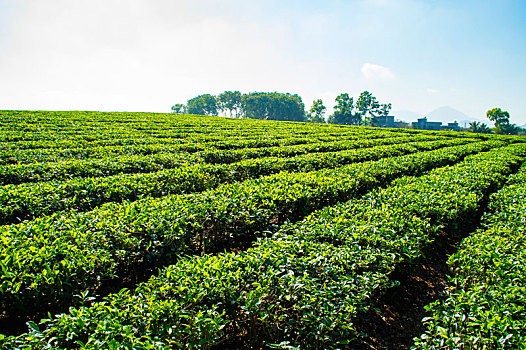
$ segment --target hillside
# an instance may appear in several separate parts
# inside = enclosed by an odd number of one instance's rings
[[[464,347],[505,345],[514,349],[526,336],[526,318],[522,301],[516,298],[525,280],[518,272],[526,265],[523,246],[526,181],[526,144],[522,137],[238,119],[175,114],[18,111],[0,111],[0,224],[0,349],[85,348],[89,349],[250,348],[299,349],[309,348],[428,349],[464,342]],[[490,309],[493,316],[491,329],[479,328]],[[506,303],[490,300],[497,293]]]

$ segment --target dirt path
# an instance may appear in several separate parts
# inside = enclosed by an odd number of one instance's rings
[[[373,306],[368,313],[362,316],[357,323],[358,329],[364,334],[363,345],[351,345],[351,349],[381,350],[385,349],[394,350],[410,349],[413,344],[413,338],[422,334],[425,330],[421,320],[428,315],[425,306],[434,301],[444,298],[444,291],[447,285],[447,279],[450,273],[447,263],[448,257],[457,250],[458,244],[464,235],[453,235],[442,232],[430,249],[426,250],[425,257],[411,266],[402,266],[393,273],[392,278],[400,282],[399,285],[388,290],[380,297],[376,297]]]

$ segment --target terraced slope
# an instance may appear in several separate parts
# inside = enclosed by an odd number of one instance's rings
[[[196,116],[130,113],[0,111],[0,242],[0,347],[19,349],[74,348],[256,348],[335,348],[359,346],[364,334],[356,329],[357,318],[371,307],[371,298],[397,283],[390,275],[398,266],[420,259],[442,229],[461,225],[485,207],[490,195],[500,189],[508,176],[517,170],[526,156],[526,146],[522,139],[501,136],[242,120]],[[421,339],[432,339],[432,331]]]

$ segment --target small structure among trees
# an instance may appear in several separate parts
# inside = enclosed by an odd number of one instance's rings
[[[391,115],[387,115],[383,116],[384,115],[376,117],[373,120],[373,125],[371,126],[381,127],[385,127],[392,128],[397,127],[397,124],[396,124],[394,119],[395,117]]]
[[[460,127],[458,123],[459,122],[451,122],[446,125],[443,125],[442,122],[432,122],[427,120],[427,117],[417,119],[417,122],[412,122],[412,128],[414,129],[429,130],[441,130],[460,131]]]

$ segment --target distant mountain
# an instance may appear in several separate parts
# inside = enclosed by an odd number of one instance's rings
[[[462,127],[466,123],[468,124],[473,121],[479,121],[479,120],[471,117],[464,113],[449,106],[444,106],[436,109],[430,112],[426,115],[429,121],[440,121],[444,123],[452,122],[457,121]]]
[[[523,125],[519,127],[522,127],[520,128],[526,129],[526,124]]]

